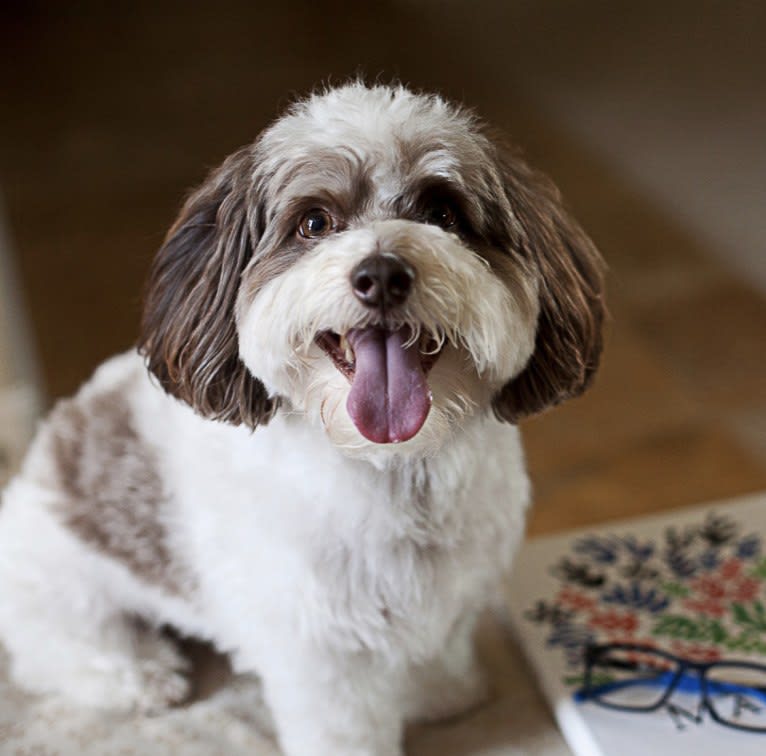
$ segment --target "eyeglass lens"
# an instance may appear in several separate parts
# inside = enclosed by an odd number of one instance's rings
[[[766,669],[721,663],[708,668],[706,677],[707,700],[721,721],[737,726],[766,731]]]
[[[679,666],[665,657],[648,652],[629,649],[613,648],[600,653],[593,658],[590,668],[590,678],[589,685],[592,696],[605,705],[640,709],[651,708],[660,702],[677,676]]]

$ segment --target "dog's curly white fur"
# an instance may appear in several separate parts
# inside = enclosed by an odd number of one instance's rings
[[[0,635],[11,655],[14,678],[31,691],[61,693],[85,704],[150,709],[182,700],[187,693],[182,659],[153,628],[166,623],[230,652],[237,670],[259,674],[282,748],[294,756],[399,753],[402,728],[407,719],[446,716],[471,705],[484,691],[471,646],[474,622],[508,568],[522,534],[529,489],[515,420],[584,391],[598,363],[602,311],[600,261],[589,240],[563,210],[555,190],[517,158],[500,150],[472,115],[442,100],[400,88],[353,83],[300,101],[249,146],[234,154],[190,197],[158,255],[149,284],[140,350],[109,360],[73,399],[60,402],[39,431],[20,474],[4,493],[0,524]],[[385,257],[406,280],[393,303],[369,297],[352,273]],[[382,340],[363,355],[360,334]]]

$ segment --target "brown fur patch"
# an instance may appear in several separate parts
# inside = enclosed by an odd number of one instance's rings
[[[410,183],[404,193],[398,197],[394,208],[396,217],[423,222],[429,207],[447,205],[455,213],[456,223],[450,230],[457,234],[466,246],[480,256],[513,294],[525,320],[531,320],[536,314],[536,302],[532,300],[530,282],[536,272],[524,246],[513,231],[510,209],[501,207],[498,198],[487,191],[486,196],[481,196],[478,191],[472,193],[439,177],[425,176]],[[472,168],[478,173],[481,169],[484,179],[476,181],[475,186],[491,187],[493,173],[497,175],[498,167],[486,157],[485,162]]]
[[[239,305],[248,304],[267,283],[284,273],[315,245],[317,241],[302,238],[296,233],[302,216],[311,209],[320,208],[327,210],[338,224],[338,230],[342,230],[359,217],[369,200],[371,189],[367,170],[361,162],[347,155],[319,150],[309,162],[299,162],[286,173],[289,178],[281,177],[284,196],[267,183],[263,190],[264,202],[274,213],[273,223],[260,239],[252,260],[243,275],[243,289],[240,293]]]
[[[531,168],[518,156],[508,152],[499,156],[506,196],[521,229],[519,243],[526,257],[533,261],[537,270],[540,306],[534,353],[522,373],[503,387],[494,398],[493,408],[499,419],[514,422],[583,393],[591,384],[600,360],[603,345],[602,326],[605,315],[603,287],[604,263],[593,243],[566,210],[558,191],[551,181]]]
[[[168,502],[152,451],[138,435],[132,425],[129,408],[119,391],[111,391],[85,400],[78,399],[61,401],[51,414],[50,425],[53,456],[59,484],[67,496],[59,512],[66,523],[79,538],[129,568],[136,576],[173,594],[181,593],[181,586],[190,582],[171,552],[162,515]]]
[[[258,218],[256,201],[249,195],[252,160],[251,148],[245,148],[229,157],[187,201],[154,261],[148,284],[139,346],[150,370],[168,393],[190,404],[201,416],[253,427],[272,418],[278,403],[269,397],[263,384],[249,373],[240,359],[234,311],[241,275],[252,256]]]

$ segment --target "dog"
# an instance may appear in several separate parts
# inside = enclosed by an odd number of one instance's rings
[[[292,756],[400,754],[404,722],[450,716],[474,704],[486,690],[471,644],[476,617],[492,601],[522,536],[530,493],[517,422],[584,391],[597,369],[602,345],[603,265],[593,244],[565,210],[553,185],[496,141],[473,113],[436,95],[356,81],[300,99],[248,146],[228,157],[187,200],[159,251],[148,279],[139,348],[105,362],[73,398],[59,402],[39,430],[20,472],[5,491],[0,518],[0,634],[20,687],[92,706],[150,710],[183,701],[189,692],[182,659],[160,626],[208,640],[231,656],[234,670],[258,675],[283,751]]]

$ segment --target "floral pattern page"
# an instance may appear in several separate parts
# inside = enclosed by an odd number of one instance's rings
[[[512,627],[533,668],[569,745],[580,756],[680,755],[766,754],[766,717],[766,493],[648,518],[619,522],[528,541],[519,554],[507,598]],[[586,652],[589,647],[607,645],[611,665],[602,680],[595,666],[586,682]]]

